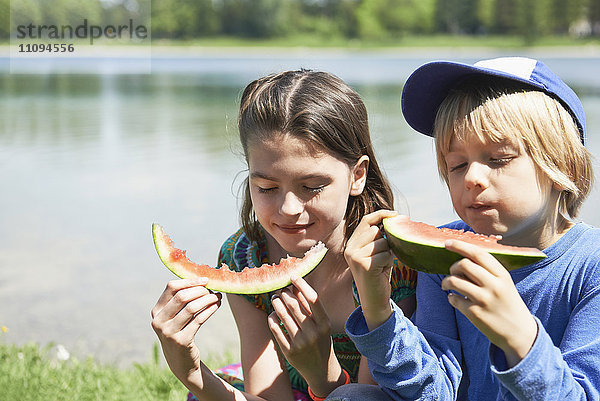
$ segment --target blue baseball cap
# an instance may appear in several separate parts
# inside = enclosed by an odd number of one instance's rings
[[[559,101],[571,114],[578,127],[582,143],[586,145],[586,126],[583,105],[573,90],[568,86],[542,62],[533,59],[521,57],[503,57],[479,61],[473,65],[447,61],[437,61],[424,64],[413,72],[405,83],[402,94],[402,111],[408,124],[417,131],[433,137],[433,126],[437,111],[440,105],[449,93],[451,89],[468,76],[482,76],[497,77],[519,82],[534,89],[546,93]]]

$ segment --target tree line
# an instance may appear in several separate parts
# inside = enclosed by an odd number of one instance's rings
[[[434,34],[497,35],[519,35],[531,41],[540,36],[553,35],[600,36],[600,0],[162,0],[152,4],[152,32],[154,38],[191,38],[215,35],[255,38],[269,38],[308,34],[317,34],[326,38],[334,36],[351,39],[377,39],[400,38],[404,35]]]
[[[108,0],[20,0],[13,3],[13,20],[18,16],[25,16],[33,23],[53,23],[58,25],[72,22],[73,18],[86,18],[93,24],[109,23],[135,14],[151,21],[151,31],[153,39],[187,39],[224,36],[264,39],[308,34],[331,38],[380,40],[401,38],[405,35],[459,34],[468,35],[518,35],[531,42],[542,35],[600,36],[600,0],[155,0]],[[7,22],[10,15],[10,0],[0,0],[0,18]],[[1,23],[0,34],[6,38],[10,35],[10,23]]]

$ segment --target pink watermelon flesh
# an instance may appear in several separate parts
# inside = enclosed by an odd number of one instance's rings
[[[324,244],[320,242],[305,253],[304,258],[288,257],[281,260],[279,264],[264,264],[260,267],[252,268],[246,267],[240,272],[232,271],[225,263],[216,268],[206,265],[198,265],[187,258],[186,251],[174,247],[174,243],[159,224],[153,224],[152,228],[155,247],[162,262],[176,275],[181,278],[187,278],[204,277],[208,278],[207,288],[214,291],[239,294],[258,294],[273,291],[288,286],[293,277],[303,277],[315,268],[325,256],[327,249]]]
[[[536,262],[546,257],[544,253],[535,248],[510,246],[497,243],[500,237],[484,235],[466,231],[446,228],[439,228],[424,223],[411,221],[407,216],[398,216],[384,219],[383,225],[387,240],[399,260],[409,267],[413,269],[435,274],[448,274],[450,266],[455,262],[463,258],[463,256],[445,249],[445,240],[460,240],[480,247],[495,257],[510,271]]]

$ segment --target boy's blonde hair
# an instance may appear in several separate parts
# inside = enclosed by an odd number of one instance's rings
[[[434,125],[434,132],[439,174],[448,185],[448,171],[445,158],[453,138],[469,141],[475,139],[485,143],[489,141],[496,142],[507,139],[521,144],[537,166],[538,172],[548,177],[561,191],[559,202],[559,214],[568,221],[576,217],[583,202],[591,190],[594,177],[590,154],[582,143],[579,130],[573,118],[560,102],[544,93],[508,80],[483,78],[472,78],[465,81],[450,92],[438,109]]]

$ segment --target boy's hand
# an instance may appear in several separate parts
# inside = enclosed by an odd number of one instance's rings
[[[448,291],[452,290],[448,297],[450,304],[462,313],[494,344],[504,351],[509,368],[514,366],[524,358],[531,348],[537,336],[537,325],[532,315],[518,293],[509,273],[492,255],[473,245],[460,241],[446,241],[446,248],[466,257],[451,266],[449,275],[442,282],[442,289]]]
[[[352,272],[358,290],[365,319],[370,330],[376,328],[388,319],[392,312],[390,301],[391,288],[390,283],[391,270],[393,263],[393,255],[386,240],[383,236],[378,226],[384,218],[396,216],[398,212],[387,210],[380,210],[364,216],[347,243],[344,253],[345,258]]]

